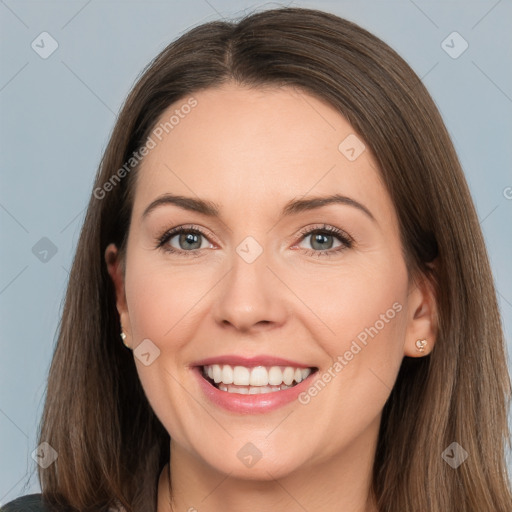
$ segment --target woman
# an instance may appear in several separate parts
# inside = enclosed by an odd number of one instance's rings
[[[490,512],[512,510],[512,501],[504,454],[509,438],[507,421],[510,387],[495,291],[480,227],[458,160],[437,109],[418,77],[394,51],[370,33],[333,15],[314,10],[286,8],[254,14],[236,23],[214,22],[193,29],[171,44],[151,63],[130,94],[119,117],[99,169],[71,273],[57,346],[50,372],[40,438],[56,451],[58,458],[39,474],[43,494],[6,505],[5,510],[23,510],[24,500],[36,500],[44,510],[209,511],[252,510]]]

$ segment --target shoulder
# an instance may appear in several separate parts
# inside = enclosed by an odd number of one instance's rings
[[[32,494],[30,495],[22,496],[6,504],[0,508],[0,512],[50,512],[50,509],[46,506],[42,500],[41,494]]]

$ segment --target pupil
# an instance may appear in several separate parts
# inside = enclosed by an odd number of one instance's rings
[[[319,233],[314,236],[312,246],[314,248],[323,250],[328,249],[332,247],[332,235],[327,235],[320,233]],[[319,246],[321,247],[315,247],[315,244],[326,244],[329,240],[329,238],[331,242],[328,247],[323,246],[325,247]]]
[[[180,243],[187,244],[191,244],[187,247],[192,249],[199,248],[201,244],[198,242],[199,236],[196,234],[189,233],[187,234],[182,234],[180,237]],[[191,245],[197,244],[197,247],[191,247]]]

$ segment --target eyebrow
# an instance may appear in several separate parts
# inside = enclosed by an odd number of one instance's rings
[[[333,204],[340,204],[354,207],[358,209],[375,222],[377,221],[370,210],[362,204],[352,198],[338,194],[313,197],[305,199],[294,199],[286,203],[281,213],[281,217],[291,216],[302,212],[316,209]],[[150,203],[141,215],[144,220],[151,212],[160,206],[172,204],[186,210],[196,212],[211,217],[220,217],[220,206],[211,201],[182,196],[180,195],[164,194]]]

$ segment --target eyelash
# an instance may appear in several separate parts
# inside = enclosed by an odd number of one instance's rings
[[[321,227],[307,228],[300,231],[301,236],[299,243],[308,236],[315,234],[326,233],[338,239],[343,244],[334,249],[322,250],[303,249],[307,256],[322,257],[330,257],[340,252],[353,247],[354,241],[348,234],[337,228],[325,224]],[[166,244],[170,240],[177,235],[187,233],[192,233],[200,235],[208,239],[206,233],[200,227],[193,225],[188,226],[180,226],[167,231],[156,240],[157,243],[156,248],[162,250],[167,253],[182,255],[186,257],[196,257],[200,256],[198,249],[188,251],[178,250]]]

